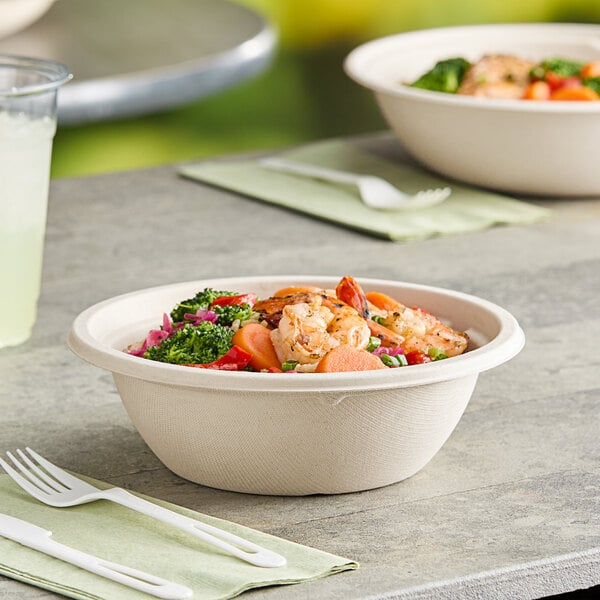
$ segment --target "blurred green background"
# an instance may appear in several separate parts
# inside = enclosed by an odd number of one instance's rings
[[[318,139],[382,130],[386,127],[369,93],[350,80],[341,69],[344,57],[355,45],[380,36],[409,30],[462,24],[512,22],[600,22],[600,0],[392,0],[236,0],[265,15],[279,31],[279,44],[273,63],[263,74],[234,88],[167,112],[135,119],[73,127],[60,127],[55,140],[52,171],[52,177],[67,177],[130,169],[224,154],[281,147]]]

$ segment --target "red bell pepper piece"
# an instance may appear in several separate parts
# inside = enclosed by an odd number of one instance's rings
[[[409,365],[422,364],[432,362],[432,358],[428,354],[414,350],[416,351],[411,351],[405,354],[406,359]]]
[[[246,294],[242,294],[231,296],[220,296],[214,299],[211,304],[212,306],[216,305],[220,306],[249,304],[252,308],[257,300],[257,295],[252,293],[248,293]]]
[[[201,364],[188,364],[183,366],[210,369],[223,370],[238,371],[244,369],[249,363],[252,357],[250,353],[235,344],[230,350],[218,359],[209,363]]]
[[[549,84],[551,91],[566,87],[579,87],[583,84],[580,78],[575,76],[571,76],[565,77],[549,70],[545,75],[545,81]]]

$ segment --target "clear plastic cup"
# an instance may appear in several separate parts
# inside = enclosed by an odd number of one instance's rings
[[[20,344],[29,338],[36,319],[37,304],[40,291],[52,146],[56,125],[57,90],[72,77],[67,67],[59,63],[38,59],[0,54],[0,348]]]

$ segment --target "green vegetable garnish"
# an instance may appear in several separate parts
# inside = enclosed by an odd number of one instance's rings
[[[381,345],[381,341],[378,337],[374,336],[369,337],[369,342],[365,349],[370,352],[371,352],[377,348]]]
[[[436,348],[431,348],[428,350],[428,354],[431,359],[435,361],[445,359],[449,357],[440,349]]]
[[[381,361],[388,367],[399,367],[400,365],[396,358],[387,354],[382,354],[380,357]]]
[[[142,356],[151,360],[176,364],[205,364],[216,360],[231,350],[234,331],[226,327],[205,320],[198,325],[187,324],[157,346],[150,346]]]
[[[580,62],[558,58],[551,58],[546,60],[545,60],[537,67],[534,70],[537,76],[537,69],[543,69],[541,79],[546,72],[550,71],[562,77],[568,77],[579,76],[581,70],[584,64]]]
[[[184,320],[184,314],[188,313],[192,314],[196,313],[199,309],[208,309],[216,298],[223,296],[232,296],[237,295],[236,292],[224,291],[216,291],[210,288],[205,288],[205,289],[197,293],[194,297],[177,304],[170,314],[171,318],[174,322],[180,322]]]
[[[587,78],[583,80],[583,85],[584,85],[590,88],[596,92],[596,93],[600,94],[600,77],[594,77],[590,78]]]
[[[398,361],[400,364],[400,366],[408,366],[408,361],[405,355],[403,354],[399,354],[395,356]]]
[[[286,361],[282,363],[281,368],[283,372],[294,370],[299,363],[297,362],[299,361],[289,360],[291,361]]]
[[[431,70],[424,74],[411,84],[411,87],[434,91],[450,93],[456,93],[467,70],[472,64],[463,58],[458,57],[439,61]]]
[[[248,304],[239,305],[233,304],[232,305],[220,306],[216,305],[209,308],[216,313],[218,318],[216,323],[226,326],[230,326],[234,321],[238,320],[242,322],[250,320],[253,314],[253,308]]]
[[[380,357],[381,361],[388,367],[396,367],[407,366],[408,364],[406,357],[402,354],[393,355],[383,354]]]

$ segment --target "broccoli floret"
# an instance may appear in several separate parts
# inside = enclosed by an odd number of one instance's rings
[[[456,93],[467,70],[471,64],[465,59],[459,57],[439,61],[431,70],[424,74],[411,84],[411,87],[435,91],[450,93]]]
[[[203,364],[211,362],[223,356],[232,346],[233,330],[218,324],[214,324],[205,320],[198,325],[187,324],[157,346],[153,346],[147,349],[143,357],[152,360],[176,364]]]
[[[584,63],[558,58],[551,58],[543,61],[538,67],[534,69],[532,74],[536,75],[542,68],[543,72],[541,79],[546,72],[550,71],[562,77],[570,77],[579,76]]]
[[[184,320],[184,314],[188,313],[192,314],[196,313],[199,309],[208,309],[213,301],[218,297],[223,296],[231,296],[236,295],[236,292],[226,291],[216,291],[210,288],[206,288],[199,292],[193,297],[177,304],[170,313],[171,319],[175,322],[180,322]]]
[[[600,94],[600,77],[594,77],[592,78],[588,78],[584,79],[583,84],[588,87],[595,91],[596,93]]]
[[[222,306],[217,305],[210,308],[217,314],[217,323],[226,326],[231,326],[234,321],[238,320],[242,322],[250,320],[254,313],[252,307],[248,304],[243,304],[239,305],[234,304],[230,305]]]

